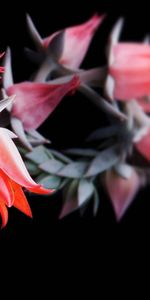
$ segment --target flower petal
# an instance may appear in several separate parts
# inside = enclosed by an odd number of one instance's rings
[[[14,195],[10,179],[9,178],[1,169],[0,171],[0,198],[2,198],[5,203],[8,207],[11,207],[13,205],[14,199]]]
[[[72,91],[76,90],[80,83],[78,77],[76,76],[71,78],[66,82],[62,84],[44,83],[36,83],[26,82],[14,85],[8,89],[8,94],[16,94],[16,99],[14,105],[13,104],[12,116],[17,118],[21,120],[24,126],[25,130],[29,131],[32,129],[37,129],[47,118],[54,110],[60,102],[65,95]]]
[[[2,220],[1,224],[1,228],[4,228],[6,225],[8,221],[8,211],[3,201],[3,200],[0,199],[0,210],[1,222]]]
[[[116,218],[119,221],[122,217],[133,200],[138,190],[140,185],[140,181],[139,177],[135,171],[136,170],[132,169],[132,173],[130,177],[127,179],[125,179],[119,176],[113,171],[108,171],[106,174],[105,182],[107,191],[113,206],[115,212]]]
[[[31,209],[29,205],[25,195],[22,189],[19,185],[12,181],[12,184],[14,192],[14,202],[13,206],[18,209],[22,212],[28,216],[32,218],[32,214]]]
[[[148,95],[150,94],[150,71],[149,73],[150,65],[150,45],[131,43],[119,43],[113,47],[113,53],[114,59],[112,64],[109,68],[109,73],[115,81],[114,97],[120,100],[129,100],[133,98],[137,98]]]
[[[96,14],[95,15],[91,17],[88,21],[80,25],[74,26],[66,29],[65,32],[64,43],[64,47],[62,55],[60,61],[60,63],[68,67],[73,68],[78,68],[82,62],[85,56],[90,44],[95,32],[98,28],[104,18],[104,16],[100,16]],[[44,46],[47,48],[53,39],[59,32],[57,32],[43,40]]]

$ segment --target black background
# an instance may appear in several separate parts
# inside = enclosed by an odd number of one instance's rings
[[[142,40],[145,35],[150,32],[149,11],[148,4],[142,3],[136,3],[136,7],[131,7],[131,3],[123,1],[118,3],[114,1],[96,1],[76,1],[64,2],[54,1],[48,4],[47,0],[34,3],[23,2],[10,4],[1,3],[0,32],[0,51],[4,51],[7,45],[11,46],[13,54],[13,67],[15,80],[17,82],[27,79],[33,67],[25,57],[23,50],[23,46],[33,46],[26,29],[25,13],[28,12],[33,19],[42,36],[46,36],[58,29],[80,23],[89,18],[94,12],[107,13],[107,17],[95,37],[86,59],[83,65],[85,67],[93,67],[105,63],[104,45],[107,40],[108,34],[112,26],[119,16],[125,16],[125,24],[122,36],[122,40]],[[61,195],[48,199],[36,197],[30,197],[30,202],[34,216],[33,221],[27,218],[13,208],[10,210],[8,227],[0,232],[0,239],[13,241],[22,240],[27,242],[37,240],[46,242],[51,241],[53,245],[57,244],[61,249],[66,241],[71,244],[73,240],[77,241],[78,236],[82,237],[82,241],[87,241],[97,247],[104,237],[109,241],[112,250],[115,236],[119,240],[127,240],[129,236],[141,238],[148,234],[150,222],[149,213],[149,202],[150,190],[148,189],[141,191],[133,204],[130,208],[120,224],[116,224],[112,209],[106,195],[101,195],[101,200],[99,212],[96,218],[92,218],[89,207],[83,219],[80,219],[77,213],[70,216],[61,221],[57,221],[57,217],[60,207]],[[84,137],[89,131],[95,128],[103,122],[103,119],[92,105],[86,105],[85,99],[78,95],[71,98],[66,98],[42,127],[41,131],[53,141],[54,146],[61,149],[70,146],[81,145]]]

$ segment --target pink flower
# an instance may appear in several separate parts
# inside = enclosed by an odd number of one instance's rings
[[[86,54],[90,44],[95,32],[98,28],[104,18],[104,16],[100,16],[96,14],[92,17],[86,22],[80,25],[75,26],[67,28],[64,31],[64,41],[62,53],[59,62],[64,65],[70,68],[78,68],[81,64]],[[29,30],[32,36],[32,37],[39,49],[42,48],[43,45],[46,50],[48,48],[53,40],[53,38],[57,36],[60,32],[61,31],[58,31],[47,37],[43,39],[42,39],[38,33],[30,17],[28,15],[27,19]]]
[[[135,99],[138,99],[144,96],[148,96],[150,93],[150,45],[142,43],[123,43],[118,42],[121,29],[122,29],[123,21],[121,18],[114,27],[110,36],[109,50],[108,69],[108,76],[106,82],[106,92],[110,99],[115,99],[123,101]]]
[[[109,68],[109,75],[113,78],[114,84],[113,97],[119,100],[130,100],[134,98],[137,98],[148,95],[150,94],[150,45],[139,44],[123,43],[119,43],[112,48],[113,61]]]
[[[23,191],[22,188],[23,187],[29,191],[40,194],[49,194],[53,191],[46,189],[39,184],[35,183],[29,174],[19,153],[15,145],[11,139],[16,137],[13,132],[3,128],[0,128],[0,158],[1,156],[0,163],[0,213],[2,220],[2,228],[6,225],[8,219],[8,215],[7,208],[13,206],[17,208],[27,215],[31,217],[32,215],[31,210],[28,203]]]
[[[124,178],[120,176],[115,172],[112,170],[107,171],[105,179],[105,182],[106,190],[110,198],[111,202],[113,206],[117,221],[119,221],[123,216],[127,209],[134,199],[134,198],[142,184],[144,184],[144,182],[133,168],[131,168],[131,173],[128,178]]]
[[[24,83],[15,84],[11,86],[7,89],[7,95],[11,95],[15,94],[16,96],[12,109],[11,113],[12,117],[14,117],[22,121],[25,130],[28,131],[38,128],[47,118],[54,110],[61,101],[65,95],[76,90],[79,85],[79,80],[77,76],[75,76],[65,82],[60,84],[46,83],[22,82]]]

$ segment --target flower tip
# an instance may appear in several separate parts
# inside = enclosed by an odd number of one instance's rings
[[[36,184],[36,186],[31,188],[26,188],[33,193],[35,193],[43,195],[50,195],[56,190],[52,189],[48,189],[44,187],[44,186],[40,184]]]
[[[93,14],[89,21],[88,21],[91,26],[91,27],[93,30],[93,31],[98,29],[99,25],[101,24],[104,19],[106,15],[105,14],[101,15],[100,14],[96,12],[96,13]]]

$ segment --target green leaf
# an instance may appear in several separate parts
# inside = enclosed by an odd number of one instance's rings
[[[60,160],[65,163],[69,163],[73,161],[72,160],[66,156],[59,152],[55,150],[51,149],[47,149],[47,151],[57,159]]]
[[[40,171],[37,165],[29,161],[25,161],[25,164],[30,174],[30,175],[35,176],[33,175],[37,175],[41,172]]]
[[[25,155],[25,157],[29,159],[37,164],[41,164],[45,162],[47,159],[48,161],[48,155],[47,155],[44,147],[42,146],[37,146],[39,147],[35,147],[33,150],[33,151],[30,152]]]
[[[78,206],[77,201],[77,192],[78,184],[78,180],[73,180],[69,186],[66,193],[65,194],[64,203],[60,214],[59,219],[61,219],[71,213],[76,210]]]
[[[37,182],[41,184],[44,185],[45,188],[58,189],[61,183],[61,179],[57,176],[47,176],[42,179]]]
[[[91,163],[85,175],[85,177],[88,177],[95,176],[104,171],[110,168],[116,164],[119,161],[120,157],[119,148],[118,146],[114,146],[100,152],[99,155],[96,156]]]
[[[81,179],[79,183],[78,190],[78,203],[79,207],[81,206],[91,198],[94,192],[94,187],[93,183],[85,179]]]
[[[69,149],[65,150],[65,153],[72,155],[78,156],[91,157],[96,156],[99,152],[93,149],[85,149],[75,148],[71,148],[73,149]]]
[[[65,165],[61,162],[57,160],[53,159],[50,159],[44,162],[44,163],[39,165],[39,168],[46,172],[50,174],[58,174],[58,173],[64,166]]]
[[[109,138],[116,135],[120,132],[121,129],[120,128],[121,125],[117,126],[119,125],[114,125],[112,126],[107,127],[103,128],[100,128],[91,133],[88,137],[86,141],[90,142],[94,141],[98,141],[102,139]]]
[[[98,211],[99,205],[99,201],[100,203],[98,192],[95,186],[94,191],[94,197],[93,202],[94,200],[93,207],[93,214],[95,217]]]
[[[58,173],[59,177],[60,176],[71,178],[79,178],[83,177],[84,174],[88,166],[88,163],[86,162],[75,162],[71,163],[66,166],[60,171]]]

